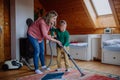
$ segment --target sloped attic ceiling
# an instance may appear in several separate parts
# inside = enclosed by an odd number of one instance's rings
[[[41,4],[42,4],[46,11],[55,10],[57,11],[59,15],[58,20],[62,19],[66,20],[68,24],[68,28],[66,28],[70,31],[69,32],[74,34],[85,33],[93,32],[94,28],[94,25],[92,21],[88,15],[84,6],[83,7],[83,3],[84,5],[83,0],[39,0]]]

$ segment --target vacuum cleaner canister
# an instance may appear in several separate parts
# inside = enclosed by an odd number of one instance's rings
[[[18,69],[22,67],[23,65],[24,64],[16,60],[8,60],[7,62],[6,60],[2,66],[2,69],[5,70],[14,69]]]

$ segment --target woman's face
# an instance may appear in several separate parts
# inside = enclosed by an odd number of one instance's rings
[[[56,22],[57,18],[57,16],[55,16],[51,18],[50,19],[51,26],[54,26]]]

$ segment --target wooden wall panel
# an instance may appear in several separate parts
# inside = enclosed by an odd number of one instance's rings
[[[38,8],[43,8],[42,4],[40,4],[39,0],[34,0],[34,8],[35,12]]]
[[[43,6],[42,5],[39,0],[34,0],[34,19],[35,21],[38,17],[42,17],[45,13],[45,10]],[[40,9],[44,10],[43,11],[43,15],[40,14]]]
[[[107,15],[105,16],[99,16],[97,19],[99,28],[114,27],[117,27],[116,24],[115,20],[113,16],[114,15]]]
[[[117,17],[119,24],[120,27],[120,0],[113,0],[113,3]]]
[[[68,28],[68,31],[72,34],[83,34],[83,33],[85,34],[92,33],[94,29],[94,26],[91,20],[88,16],[85,10],[83,5],[82,0],[50,0],[44,1],[46,0],[40,0],[40,1],[43,5],[43,7],[47,10],[45,11],[55,10],[57,11],[59,15],[58,17],[58,21],[61,19],[63,19],[67,21],[68,25],[67,30]]]

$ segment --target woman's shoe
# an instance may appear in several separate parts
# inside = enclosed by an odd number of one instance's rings
[[[38,69],[34,71],[36,72],[34,73],[39,74],[43,74],[43,72]]]
[[[45,70],[49,70],[50,72],[50,68],[45,67],[47,66],[42,66],[42,69]]]

